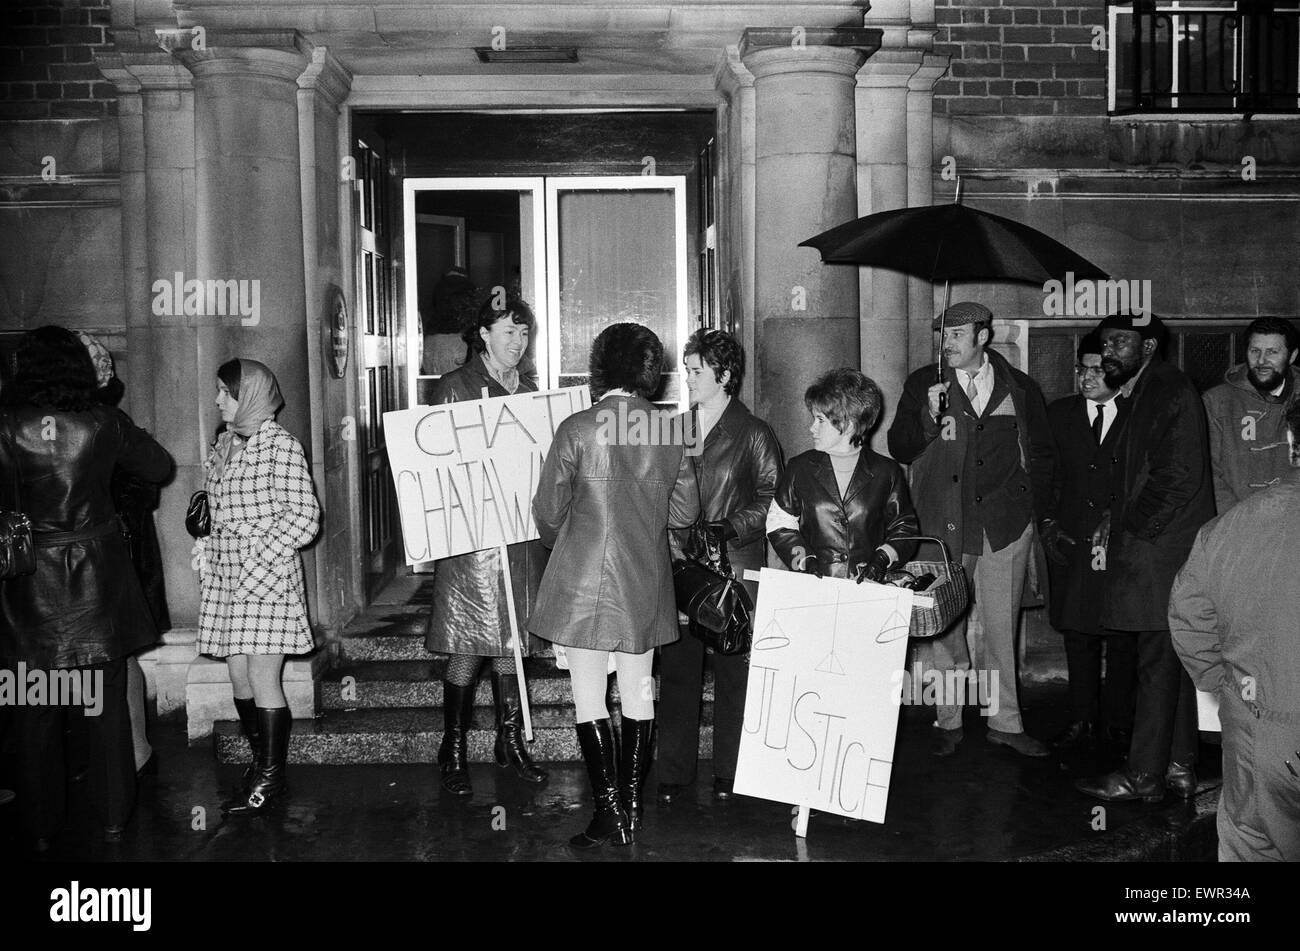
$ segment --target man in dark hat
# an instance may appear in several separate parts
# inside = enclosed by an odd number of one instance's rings
[[[1138,680],[1133,733],[1126,767],[1105,775],[1076,782],[1078,790],[1105,801],[1161,801],[1168,787],[1188,799],[1196,792],[1197,727],[1194,687],[1173,649],[1166,612],[1173,580],[1186,559],[1200,527],[1214,514],[1206,422],[1200,397],[1187,376],[1157,355],[1167,331],[1156,316],[1109,315],[1099,325],[1106,382],[1125,402],[1117,453],[1121,473],[1111,503],[1093,534],[1093,547],[1104,550],[1107,578],[1101,621],[1107,630],[1137,634]]]
[[[987,700],[988,740],[1027,756],[1047,756],[1046,745],[1025,733],[1019,708],[1016,669],[1016,631],[1036,523],[1046,510],[1053,478],[1054,450],[1043,396],[1037,384],[990,348],[993,316],[985,305],[963,301],[948,308],[942,318],[943,378],[934,363],[909,375],[887,441],[894,459],[911,465],[910,484],[923,535],[938,536],[962,562],[973,581],[974,604],[969,615],[930,643],[932,667],[941,672],[970,670],[972,660],[998,687]],[[946,685],[961,682],[949,674],[937,712],[932,751],[937,756],[952,755],[963,738],[963,697],[949,695]],[[935,558],[939,554],[928,545],[920,557]],[[941,395],[948,403],[941,411]]]

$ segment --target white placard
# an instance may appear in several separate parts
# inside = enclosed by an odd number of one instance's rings
[[[1206,691],[1196,690],[1198,718],[1198,730],[1208,732],[1221,732],[1221,725],[1219,715],[1219,700],[1216,694]]]
[[[875,822],[884,822],[899,711],[900,689],[897,673],[904,668],[913,593],[910,589],[827,578],[763,568],[760,575],[746,704],[735,784],[738,793]]]
[[[591,405],[587,387],[570,388],[418,407],[384,414],[385,440],[396,491],[407,565],[538,538],[531,508],[542,465],[559,422]]]

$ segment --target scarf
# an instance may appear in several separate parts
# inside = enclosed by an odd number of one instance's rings
[[[217,440],[215,448],[214,473],[219,479],[226,465],[237,459],[245,445],[267,420],[273,419],[284,404],[275,376],[265,365],[257,361],[240,358],[240,379],[236,399],[238,404],[234,420]]]

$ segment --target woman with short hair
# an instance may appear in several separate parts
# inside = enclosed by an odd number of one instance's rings
[[[872,451],[867,445],[868,435],[880,417],[883,401],[878,385],[854,368],[840,368],[822,376],[804,393],[814,448],[791,459],[781,479],[767,517],[766,532],[781,559],[790,569],[822,576],[881,582],[889,569],[912,558],[917,544],[896,539],[918,535],[919,526],[903,472],[897,463]]]
[[[438,560],[435,564],[434,588],[424,643],[428,652],[448,655],[443,675],[444,730],[438,756],[442,788],[455,796],[472,796],[467,750],[478,677],[485,662],[489,662],[496,725],[495,758],[499,767],[510,767],[519,778],[534,785],[546,781],[549,773],[531,760],[524,736],[521,684],[516,670],[512,642],[516,636],[524,637],[520,650],[529,653],[526,634],[512,630],[499,548],[490,548]],[[537,382],[521,368],[536,319],[526,302],[516,297],[499,302],[489,297],[463,335],[474,354],[464,365],[436,381],[431,399],[436,404],[537,392]],[[540,544],[530,540],[507,546],[517,618],[525,618],[538,589],[546,554]]]
[[[299,551],[316,537],[321,511],[301,443],[274,419],[284,404],[276,378],[268,366],[251,359],[237,357],[218,367],[216,403],[227,428],[217,439],[207,460],[205,484],[211,512],[211,533],[199,542],[201,600],[197,651],[226,660],[236,709],[255,758],[240,795],[223,804],[223,810],[234,815],[259,813],[282,801],[288,791],[285,773],[292,719],[283,689],[282,672],[286,655],[303,655],[316,648],[306,609],[304,572]]]
[[[730,568],[756,598],[757,584],[743,581],[744,569],[760,569],[766,561],[765,519],[783,468],[782,449],[770,427],[752,414],[737,395],[745,368],[744,352],[733,336],[718,330],[699,330],[690,337],[683,352],[693,419],[694,447],[702,510],[711,551],[725,547]],[[658,800],[672,803],[695,780],[706,648],[697,637],[683,635],[677,643],[661,647],[658,760]],[[713,798],[723,801],[731,798],[743,721],[748,674],[748,654],[729,656],[711,653],[708,661],[713,677]],[[685,532],[679,533],[679,543],[686,543]]]
[[[585,831],[569,840],[574,849],[591,849],[611,840],[616,845],[631,844],[641,820],[644,783],[650,765],[654,715],[653,650],[678,639],[668,529],[689,527],[698,515],[698,488],[682,441],[643,439],[640,434],[659,432],[660,410],[649,401],[660,385],[664,348],[655,333],[637,323],[616,323],[603,330],[593,343],[590,359],[592,406],[561,421],[543,465],[533,509],[541,541],[553,551],[527,628],[566,649],[576,709],[576,730],[595,801],[595,815]],[[621,750],[617,750],[606,700],[610,654],[616,667],[621,705]],[[616,419],[627,432],[610,425]]]

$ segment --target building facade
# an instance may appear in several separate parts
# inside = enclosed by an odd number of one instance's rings
[[[415,0],[346,3],[298,0],[25,0],[8,6],[0,141],[0,327],[5,339],[49,322],[96,332],[109,343],[128,392],[124,408],[173,452],[178,470],[157,514],[174,628],[146,661],[162,713],[186,705],[194,737],[229,703],[224,666],[195,655],[198,588],[182,517],[217,423],[214,370],[233,355],[258,358],[276,370],[287,402],[281,421],[304,443],[327,516],[320,539],[306,552],[311,610],[323,649],[290,664],[285,683],[297,716],[311,713],[331,642],[403,564],[383,452],[381,413],[417,403],[430,370],[425,295],[446,263],[465,264],[481,284],[516,282],[542,315],[536,359],[545,384],[580,382],[582,353],[608,309],[652,323],[678,352],[685,332],[701,324],[733,329],[751,357],[743,398],[772,423],[790,455],[807,448],[802,392],[816,373],[851,362],[879,382],[891,407],[909,370],[932,360],[935,290],[928,281],[880,270],[825,265],[799,241],[864,214],[954,200],[960,178],[964,203],[1040,227],[1123,281],[1149,282],[1152,307],[1176,326],[1176,358],[1209,381],[1233,358],[1233,326],[1264,313],[1295,319],[1300,308],[1294,249],[1300,248],[1300,120],[1297,116],[1295,15],[1267,4],[1281,39],[1269,46],[1269,96],[1244,98],[1261,67],[1196,52],[1198,39],[1229,31],[1245,47],[1248,3],[1120,4],[1064,0],[815,2],[577,2],[531,5]],[[956,289],[994,308],[1002,350],[1060,396],[1086,314],[1051,314],[1042,288],[990,285]],[[592,273],[631,260],[626,284],[595,282]],[[582,231],[578,220],[606,220],[621,244]],[[673,289],[663,300],[646,290],[654,281]]]

